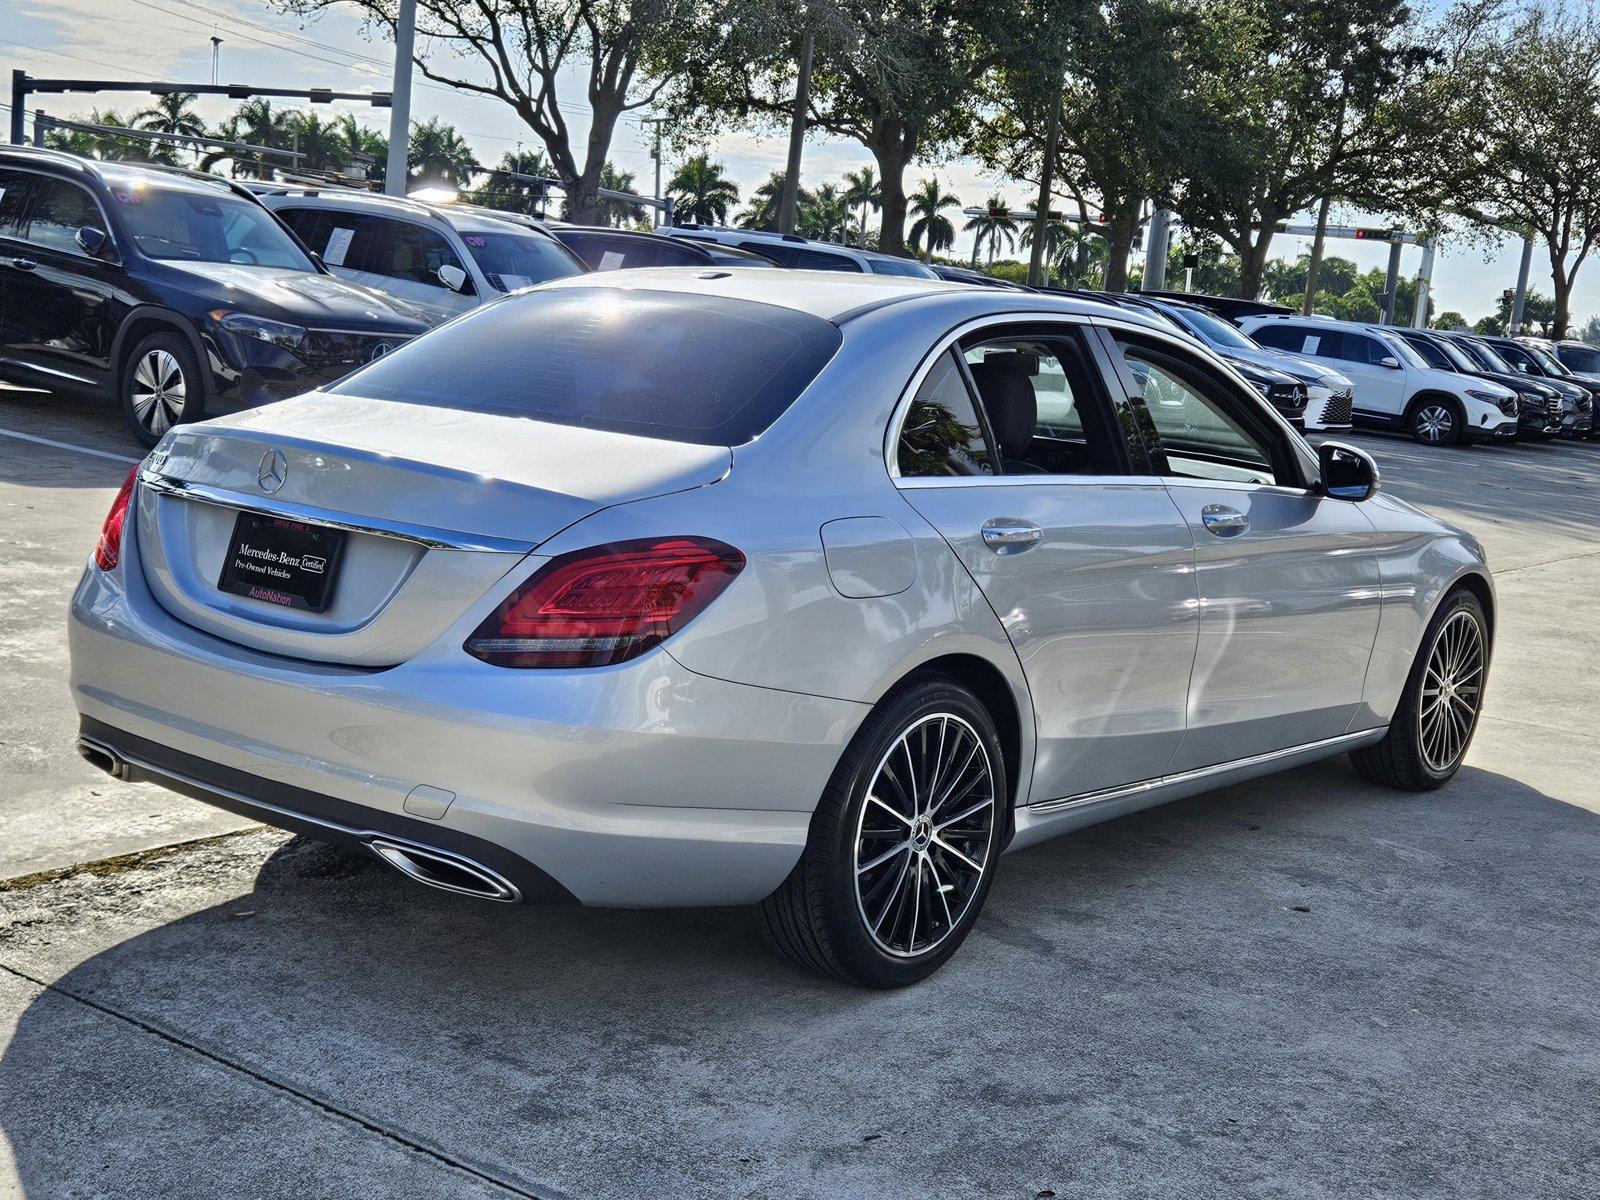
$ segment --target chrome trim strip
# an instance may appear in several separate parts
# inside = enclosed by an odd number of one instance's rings
[[[261,497],[247,496],[205,484],[193,483],[144,469],[140,474],[140,484],[158,494],[170,495],[221,507],[321,525],[331,528],[410,542],[431,549],[492,552],[523,555],[532,551],[537,543],[490,536],[462,533],[381,518],[363,516],[357,521],[345,515],[307,505]]]
[[[168,767],[156,765],[108,746],[92,738],[80,737],[79,741],[102,751],[115,762],[122,762],[158,778],[166,776],[202,791],[209,792],[262,811],[359,839],[388,864],[419,881],[445,890],[513,903],[521,902],[521,891],[497,872],[469,858],[375,830],[361,829],[281,806],[198,779]],[[504,891],[504,895],[488,896],[428,880],[396,863],[394,859],[382,853],[380,847],[392,847],[446,863],[493,881]]]
[[[94,385],[94,380],[64,371],[13,358],[8,358],[4,360],[14,366],[24,369],[34,371],[88,385]]]
[[[1259,766],[1310,752],[1327,751],[1335,754],[1340,747],[1371,739],[1383,733],[1382,729],[1368,729],[1192,770],[1102,790],[1026,805],[1023,810],[1038,813],[1054,813],[1093,805],[1172,787]]]

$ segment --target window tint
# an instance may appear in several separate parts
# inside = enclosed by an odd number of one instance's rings
[[[1168,475],[1223,481],[1275,483],[1270,443],[1238,415],[1245,400],[1194,362],[1117,339],[1166,461]]]
[[[940,356],[923,381],[911,403],[903,424],[897,450],[897,463],[901,476],[909,477],[992,475],[992,459],[971,395],[953,350]]]
[[[382,218],[334,210],[322,210],[305,222],[311,236],[302,235],[310,249],[317,252],[329,268],[341,267],[354,271],[381,273],[382,246],[390,221]]]
[[[26,201],[36,177],[28,173],[0,168],[0,236],[21,237],[21,222],[25,209]]]
[[[908,260],[892,259],[868,259],[871,273],[884,275],[921,278],[935,277],[932,272],[920,264]]]
[[[665,239],[660,240],[580,232],[562,234],[561,239],[593,270],[606,270],[695,265],[703,265],[706,259],[694,249],[675,245]]]
[[[321,254],[321,247],[326,244],[328,230],[331,226],[332,213],[309,208],[275,208],[274,212],[309,248]]]
[[[472,412],[490,413],[705,445],[738,445],[755,438],[792,404],[837,350],[841,337],[834,325],[810,315],[765,304],[677,293],[574,287],[528,293],[478,309],[389,354],[340,381],[331,392]]]
[[[1065,335],[1058,337],[1009,337],[967,346],[964,354],[999,452],[1003,475],[1076,475],[1117,473],[1119,468],[1093,374],[1076,342]]]
[[[1450,357],[1437,345],[1427,339],[1406,337],[1404,341],[1419,354],[1429,366],[1450,370],[1455,366]]]
[[[1261,345],[1293,352],[1326,357],[1337,357],[1338,343],[1338,333],[1326,330],[1316,331],[1308,330],[1304,326],[1279,323],[1268,323],[1254,330],[1251,336]]]
[[[1365,335],[1344,332],[1341,337],[1341,346],[1339,352],[1334,356],[1344,361],[1367,365],[1379,365],[1383,358],[1393,356],[1389,349],[1373,338]]]
[[[1517,371],[1525,374],[1536,375],[1541,373],[1534,358],[1521,347],[1511,343],[1496,343],[1493,349]]]
[[[408,221],[383,221],[383,237],[376,247],[376,266],[366,268],[389,278],[438,287],[446,288],[437,274],[440,267],[450,265],[464,270],[463,264],[447,239],[439,232]]]
[[[1561,345],[1556,349],[1562,363],[1572,370],[1589,374],[1600,374],[1600,350],[1584,346]],[[0,230],[3,230],[3,217],[0,217]]]
[[[530,230],[525,232],[469,231],[461,233],[463,242],[491,284],[499,290],[508,292],[549,280],[582,273],[582,266],[567,249],[554,239]]]
[[[35,185],[34,201],[28,223],[27,240],[44,247],[81,254],[75,239],[78,229],[85,226],[103,227],[105,222],[89,192],[74,183],[56,178],[39,177]]]
[[[784,267],[794,267],[793,247],[788,245],[753,241],[739,243],[739,248],[758,254]]]
[[[859,264],[847,256],[801,247],[794,247],[792,253],[792,266],[797,269],[855,273],[859,273],[863,270]]]

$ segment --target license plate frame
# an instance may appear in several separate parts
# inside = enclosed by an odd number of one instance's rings
[[[286,608],[315,613],[325,612],[332,600],[347,531],[264,513],[240,511],[230,534],[227,551],[217,585],[221,591]]]

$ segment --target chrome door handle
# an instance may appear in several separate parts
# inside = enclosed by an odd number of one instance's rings
[[[1203,507],[1201,515],[1202,522],[1209,531],[1218,536],[1225,537],[1235,536],[1248,529],[1249,521],[1246,515],[1236,510],[1223,505],[1211,504]]]
[[[1028,549],[1043,539],[1043,529],[1024,520],[1013,518],[992,518],[984,522],[980,532],[984,545],[999,554],[1017,553]]]
[[[20,257],[15,257],[10,260],[11,265],[17,269],[30,271],[35,269],[37,265],[36,261],[31,259]]]

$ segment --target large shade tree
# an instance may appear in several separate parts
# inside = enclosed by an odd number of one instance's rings
[[[696,63],[716,54],[741,23],[730,18],[739,0],[516,0],[416,0],[416,65],[423,76],[473,95],[493,98],[508,106],[542,143],[556,177],[563,183],[572,219],[589,222],[602,216],[597,195],[618,125],[627,115],[664,100],[697,74]],[[333,9],[349,10],[393,39],[399,0],[271,0],[278,8],[310,18]],[[573,128],[572,113],[587,110],[583,133]]]

